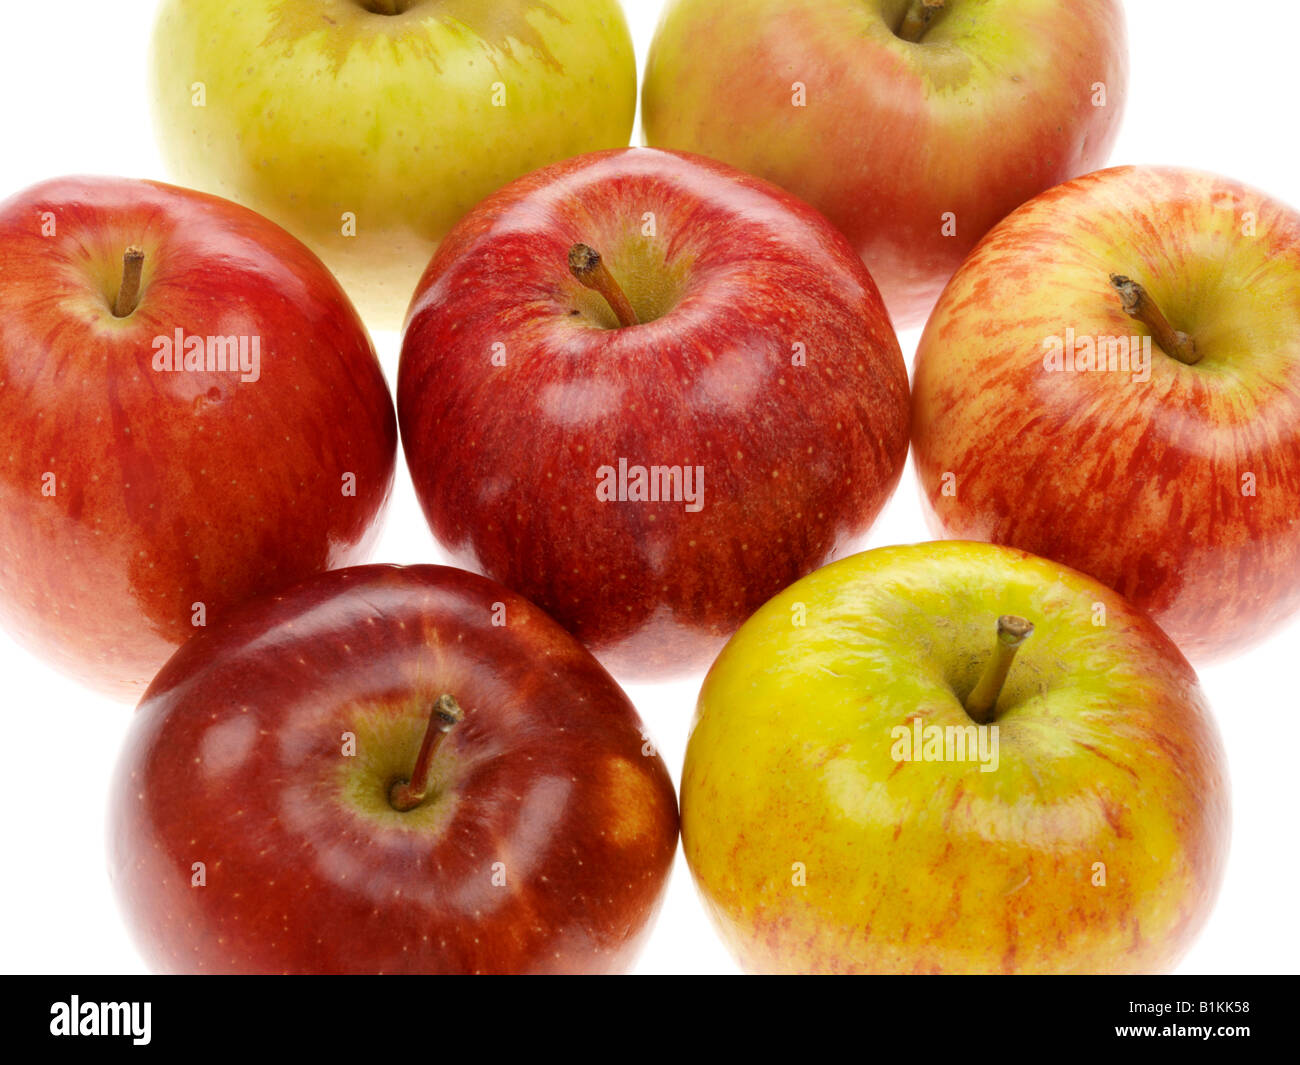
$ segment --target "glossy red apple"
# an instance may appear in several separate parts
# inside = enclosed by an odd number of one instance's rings
[[[179,649],[141,702],[117,771],[111,809],[110,872],[134,938],[154,971],[214,973],[352,973],[605,972],[628,967],[660,901],[675,852],[678,815],[671,780],[623,691],[581,645],[537,608],[483,577],[444,567],[369,566],[320,574],[286,592],[255,601]]]
[[[746,615],[783,587],[859,541],[896,485],[907,448],[909,390],[899,347],[873,282],[847,242],[816,212],[773,186],[712,161],[646,148],[586,155],[531,174],[486,200],[451,232],[423,277],[409,313],[399,374],[399,422],[414,484],[434,533],[458,560],[522,592],[576,634],[617,674],[646,679],[703,667]]]
[[[1205,661],[1262,640],[1300,610],[1300,212],[1234,180],[1181,169],[1126,166],[1089,175],[1042,194],[995,228],[948,285],[918,347],[915,374],[914,456],[931,526],[948,538],[992,540],[1051,558],[1098,578],[1150,613],[1193,660]]]
[[[1121,0],[668,0],[646,63],[643,108],[646,142],[658,147],[699,152],[773,181],[826,213],[864,258],[900,330],[923,323],[948,278],[991,225],[1038,192],[1104,164],[1117,135],[1127,93],[1128,60]]]
[[[0,618],[15,636],[68,673],[121,697],[136,698],[177,645],[236,602],[367,556],[392,481],[397,437],[392,402],[369,338],[346,296],[317,258],[288,233],[245,208],[207,195],[151,182],[106,178],[68,178],[38,185],[0,204]]]

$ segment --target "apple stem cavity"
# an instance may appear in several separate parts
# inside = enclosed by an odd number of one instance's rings
[[[1032,623],[1018,616],[1004,615],[997,619],[997,633],[993,655],[988,661],[976,686],[968,696],[964,704],[967,714],[978,724],[990,724],[995,717],[995,710],[1012,663],[1020,647],[1034,630]]]
[[[1145,325],[1150,330],[1155,341],[1165,353],[1187,365],[1195,365],[1202,358],[1191,335],[1174,328],[1141,284],[1124,275],[1110,274],[1110,283],[1120,296],[1126,314]]]
[[[400,812],[406,812],[420,805],[428,796],[429,772],[432,760],[444,738],[463,718],[463,713],[455,697],[449,694],[441,694],[435,702],[410,778],[393,783],[389,791],[389,801],[393,808]]]
[[[138,308],[145,254],[143,249],[137,246],[129,246],[124,253],[122,281],[113,306],[113,315],[118,318],[127,318]]]
[[[364,7],[373,13],[388,16],[393,16],[405,13],[409,5],[409,0],[365,0]]]
[[[568,261],[571,273],[584,286],[597,292],[604,297],[616,316],[622,328],[640,324],[634,309],[623,290],[605,265],[599,253],[588,245],[576,242],[569,250]]]
[[[912,0],[901,23],[895,32],[898,37],[910,43],[919,43],[922,39],[936,17],[945,9],[947,0]]]

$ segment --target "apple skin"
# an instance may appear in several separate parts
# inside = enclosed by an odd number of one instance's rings
[[[256,601],[186,644],[166,665],[140,704],[116,772],[110,815],[110,874],[136,942],[153,971],[196,973],[493,973],[618,971],[630,965],[660,903],[675,852],[678,814],[672,782],[625,694],[583,647],[535,607],[482,577],[444,567],[365,566],[318,575],[288,591]],[[411,772],[434,701],[445,691],[457,696],[465,715],[433,756],[434,792],[423,805],[401,814],[388,803],[389,786]],[[206,886],[191,887],[195,861],[206,862]],[[347,733],[356,737],[356,756],[342,753]],[[504,886],[494,885],[495,863],[504,863]]]
[[[234,11],[226,0],[165,0],[157,17],[151,60],[158,146],[176,180],[244,203],[283,225],[310,245],[334,271],[373,329],[398,330],[415,285],[442,237],[461,216],[490,192],[537,167],[587,151],[627,146],[636,108],[636,65],[629,32],[618,0],[417,0],[395,17],[373,13],[359,0],[243,0]],[[196,83],[206,86],[204,107],[193,106]],[[355,218],[355,236],[345,231],[345,212]]]
[[[641,148],[585,156],[530,175],[485,201],[449,235],[418,287],[404,336],[398,386],[399,424],[415,488],[434,533],[461,565],[486,573],[536,602],[584,641],[617,676],[645,681],[704,669],[734,628],[770,595],[852,545],[865,533],[897,483],[908,445],[907,377],[898,344],[871,279],[843,238],[821,216],[773,186],[708,160]],[[689,513],[682,502],[601,501],[596,492],[599,467],[615,468],[621,457],[630,463],[704,467],[703,508]],[[598,249],[643,323],[622,329],[602,297],[580,285],[567,271],[567,252],[579,240]],[[642,236],[643,220],[653,214],[656,237]]]
[[[246,209],[204,194],[150,182],[88,177],[43,182],[0,205],[0,620],[17,639],[67,673],[118,698],[135,700],[172,651],[195,631],[195,604],[205,604],[207,622],[246,598],[289,585],[313,572],[366,559],[376,535],[395,467],[396,425],[391,398],[365,329],[338,284],[313,254],[288,233]],[[191,336],[260,336],[260,379],[246,382],[227,372],[155,372],[153,340],[180,328]],[[137,311],[119,320],[111,308],[122,280],[124,250],[134,243],[145,250],[143,290]],[[355,475],[355,494],[344,495],[343,475]]]
[[[1152,616],[1195,663],[1228,655],[1272,634],[1300,609],[1300,213],[1230,179],[1186,170],[1143,167],[1102,171],[1051,190],[1020,209],[992,232],[947,288],[918,346],[915,366],[914,458],[930,527],[939,535],[1009,544],[1068,564],[1115,588]],[[1047,337],[1150,335],[1150,330],[1125,316],[1107,271],[1130,276],[1145,286],[1175,328],[1192,333],[1203,360],[1187,367],[1153,343],[1149,382],[1118,372],[1046,372],[1043,362]],[[944,474],[953,473],[955,493],[944,494]],[[1254,474],[1254,495],[1243,494],[1246,473]]]
[[[953,0],[919,43],[904,41],[893,32],[908,5],[900,0],[669,0],[649,53],[643,91],[644,136],[650,145],[705,154],[775,182],[821,210],[844,232],[867,264],[899,330],[923,323],[944,284],[984,233],[1011,210],[1044,189],[1105,164],[1116,137],[1127,93],[1128,59],[1122,7],[1116,0]],[[806,106],[792,106],[795,81],[806,85]],[[1094,84],[1106,85],[1105,106],[1093,106]],[[955,234],[945,235],[945,216],[955,217]]]
[[[735,956],[750,971],[840,973],[1119,973],[1168,970],[1185,951],[1211,910],[1226,860],[1230,819],[1224,754],[1195,673],[1153,621],[1104,586],[1059,564],[991,544],[942,542],[873,550],[820,569],[763,606],[730,641],[704,681],[687,750],[681,793],[683,847],[707,909]],[[999,764],[989,773],[976,761],[895,761],[890,729],[919,718],[929,725],[971,725],[963,705],[992,649],[996,616],[1020,614],[1037,626],[1012,665],[998,708]],[[806,884],[792,886],[795,862],[804,863]],[[1102,862],[1107,886],[1092,886]],[[801,604],[807,623],[791,624]]]

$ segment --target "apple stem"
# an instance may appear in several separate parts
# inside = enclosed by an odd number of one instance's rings
[[[389,800],[393,808],[401,812],[409,811],[422,803],[428,795],[429,772],[432,760],[445,736],[463,719],[463,713],[455,697],[449,694],[443,694],[436,700],[409,780],[395,782],[389,790]]]
[[[1020,647],[1033,631],[1035,627],[1025,619],[1017,616],[1003,615],[997,619],[997,635],[992,656],[988,661],[976,686],[967,698],[964,705],[969,716],[978,724],[990,724],[994,718],[996,707],[1012,663]]]
[[[137,246],[129,246],[124,253],[122,281],[113,306],[114,317],[123,318],[130,316],[138,307],[145,253],[143,249]]]
[[[929,28],[934,18],[942,12],[946,5],[946,0],[912,0],[895,35],[904,40],[914,44],[920,42]]]
[[[568,260],[571,273],[584,286],[601,294],[610,306],[623,328],[640,324],[635,311],[623,290],[605,265],[599,253],[586,244],[576,243],[569,249]]]
[[[1110,283],[1120,296],[1126,314],[1147,326],[1156,342],[1163,351],[1186,365],[1195,365],[1202,358],[1191,335],[1174,328],[1141,284],[1123,275],[1110,274]]]

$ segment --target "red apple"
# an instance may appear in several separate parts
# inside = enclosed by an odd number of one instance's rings
[[[455,228],[426,271],[409,312],[399,373],[398,414],[414,484],[434,533],[459,561],[521,591],[576,634],[616,673],[645,679],[703,667],[739,623],[773,593],[858,542],[897,483],[908,444],[907,376],[899,348],[874,284],[846,241],[816,212],[765,182],[708,160],[645,148],[586,155],[531,174],[489,198]]]
[[[315,256],[288,233],[245,208],[211,196],[151,182],[106,178],[69,178],[40,184],[0,204],[0,618],[15,636],[71,674],[116,695],[135,698],[178,644],[238,601],[366,556],[391,486],[397,431],[391,399],[368,336],[343,291]]]
[[[1021,208],[993,231],[951,281],[925,331],[916,356],[914,456],[932,526],[944,536],[1012,545],[1090,573],[1150,613],[1192,659],[1204,661],[1258,641],[1300,610],[1300,213],[1227,178],[1182,170],[1143,167],[1104,170],[1053,189]]]
[[[142,701],[117,770],[110,819],[110,872],[135,940],[153,970],[198,973],[351,973],[604,972],[629,965],[660,901],[675,852],[678,819],[671,781],[625,694],[582,646],[536,607],[482,577],[443,567],[369,566],[320,574],[286,592],[257,600],[183,646],[160,673]]]
[[[646,139],[657,147],[700,152],[775,182],[821,210],[844,232],[867,263],[899,328],[922,324],[947,279],[988,228],[1037,192],[1105,164],[1117,134],[1127,93],[1128,61],[1120,0],[746,0],[669,0],[648,56],[643,98]]]

